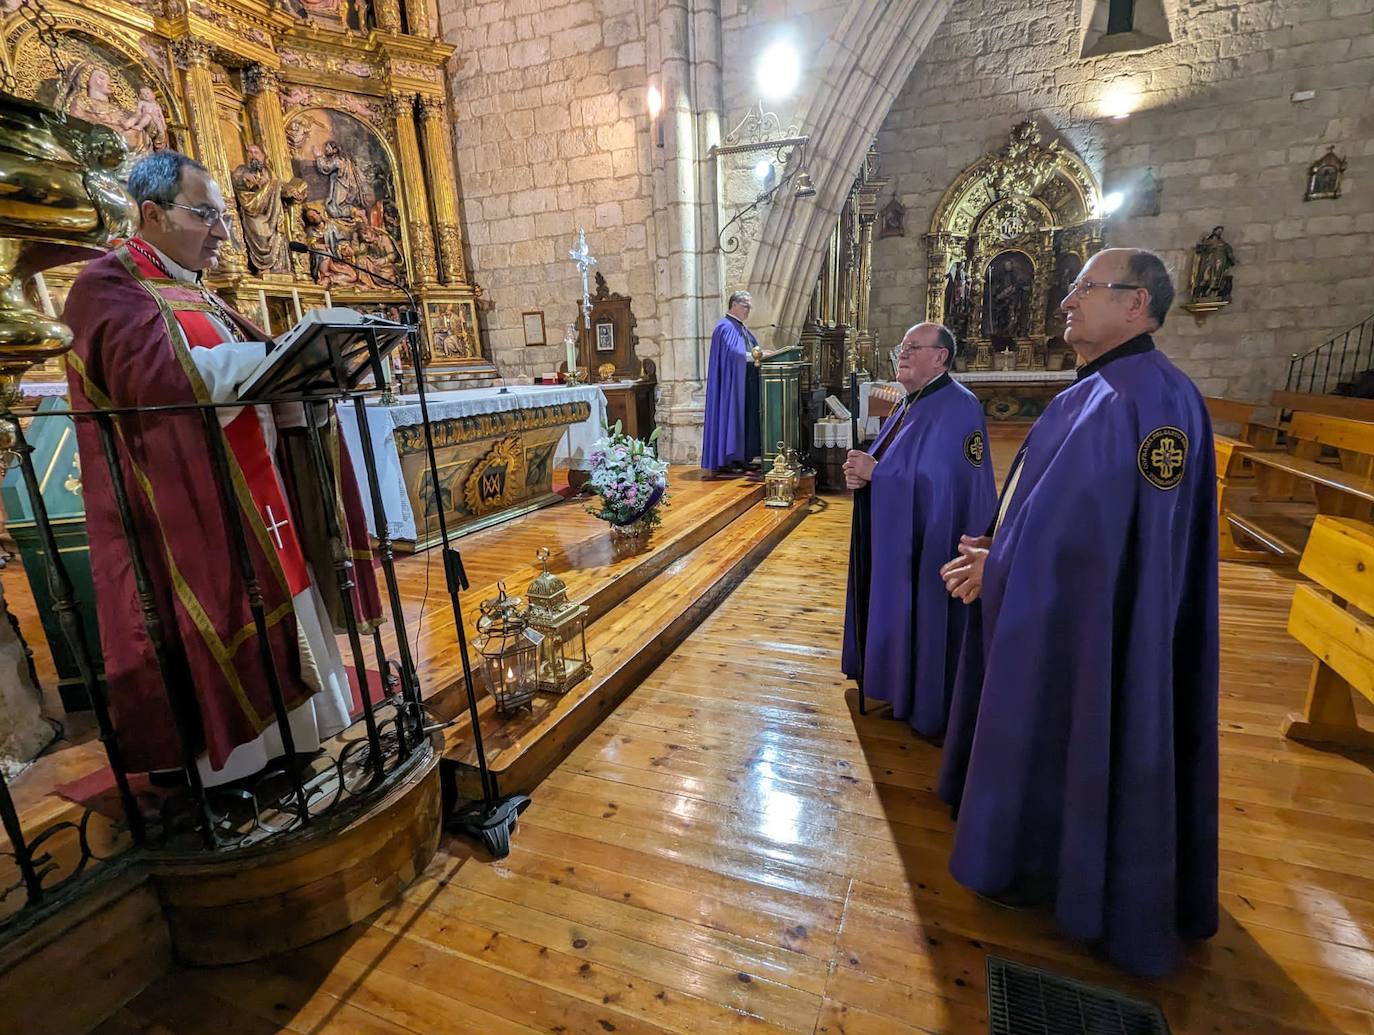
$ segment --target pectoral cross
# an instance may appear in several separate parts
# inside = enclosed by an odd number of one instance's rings
[[[290,523],[285,519],[278,521],[275,520],[270,503],[265,507],[266,515],[266,527],[275,540],[279,551],[285,547],[279,531],[280,527],[286,526]]]
[[[583,292],[582,309],[586,328],[590,330],[591,326],[590,319],[591,306],[588,277],[588,270],[597,264],[597,260],[590,254],[583,229],[579,227],[577,246],[569,252],[569,256],[576,264],[581,274]]]

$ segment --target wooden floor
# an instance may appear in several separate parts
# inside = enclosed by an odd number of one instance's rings
[[[1287,576],[1260,567],[1223,566],[1221,932],[1192,952],[1175,978],[1156,985],[1129,980],[1055,934],[1044,917],[987,906],[952,881],[946,867],[953,825],[932,791],[939,752],[880,714],[861,718],[837,670],[849,516],[847,500],[830,497],[537,790],[507,859],[494,864],[463,842],[447,838],[433,865],[397,906],[308,950],[262,965],[173,973],[100,1028],[103,1035],[223,1033],[526,1033],[791,1032],[853,1035],[985,1031],[984,957],[994,951],[1157,1000],[1176,1034],[1374,1033],[1374,763],[1286,743],[1277,733],[1283,715],[1300,703],[1309,663],[1282,630],[1292,586]],[[994,458],[1004,468],[1016,436],[993,434]]]

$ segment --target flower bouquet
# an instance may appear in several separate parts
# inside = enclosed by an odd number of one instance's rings
[[[667,462],[658,458],[653,445],[659,435],[657,428],[647,442],[623,434],[619,420],[595,445],[590,458],[592,469],[588,484],[599,496],[599,502],[587,506],[588,512],[610,524],[614,533],[623,537],[633,537],[643,534],[662,520],[658,508],[668,505]]]

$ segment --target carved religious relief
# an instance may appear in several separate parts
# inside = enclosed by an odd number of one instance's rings
[[[338,258],[311,256],[310,275],[321,286],[332,289],[371,291],[386,289],[386,280],[406,281],[399,210],[389,155],[376,135],[350,114],[328,109],[311,109],[293,116],[285,127],[294,173],[305,185],[302,220],[308,244]]]
[[[928,285],[927,318],[947,324],[959,343],[959,362],[988,367],[993,353],[1017,354],[1017,366],[1042,367],[1047,353],[1062,345],[1062,320],[1057,317],[1065,270],[1078,267],[1103,245],[1099,190],[1091,173],[1078,157],[1057,142],[1043,143],[1038,129],[1029,120],[1013,128],[1008,144],[976,162],[957,177],[940,202],[927,235]]]
[[[478,357],[480,353],[476,346],[475,315],[471,303],[436,303],[429,306],[430,336],[434,356],[437,361],[448,359],[468,359]]]
[[[70,29],[57,33],[57,50],[66,68],[54,70],[48,48],[31,33],[18,39],[13,67],[19,94],[81,119],[110,128],[121,138],[129,151],[119,173],[122,180],[138,159],[156,150],[176,146],[169,124],[171,98],[162,76],[151,67],[145,53],[134,54],[114,36],[101,37]]]
[[[258,273],[282,272],[286,270],[287,242],[283,217],[285,205],[303,202],[308,194],[306,184],[298,178],[286,183],[274,176],[267,165],[265,153],[258,145],[250,145],[247,150],[247,160],[232,171],[231,181],[241,218],[241,226],[250,269]]]

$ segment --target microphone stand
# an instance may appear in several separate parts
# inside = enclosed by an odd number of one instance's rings
[[[501,796],[487,763],[459,593],[470,588],[459,551],[452,546],[441,498],[437,458],[428,411],[424,365],[418,327],[421,311],[418,301],[405,284],[320,249],[315,249],[298,242],[289,242],[290,251],[332,259],[404,292],[416,317],[409,334],[422,420],[427,461],[434,490],[435,510],[439,527],[446,585],[455,624],[482,791],[482,799],[454,809],[446,819],[445,826],[479,840],[495,859],[509,855],[511,834],[519,815],[530,805],[530,797],[522,794]]]

